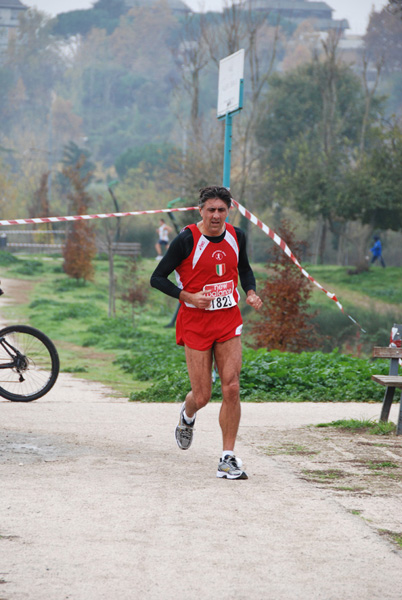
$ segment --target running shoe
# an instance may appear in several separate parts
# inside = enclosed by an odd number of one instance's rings
[[[183,413],[185,409],[185,402],[181,406],[179,421],[175,431],[175,437],[178,447],[183,450],[187,450],[191,446],[193,435],[195,421],[195,417],[192,424],[187,424],[183,417]]]
[[[234,457],[236,456],[226,455],[220,462],[218,466],[217,475],[218,478],[237,479],[248,479],[246,472],[242,468],[242,463],[241,459]]]

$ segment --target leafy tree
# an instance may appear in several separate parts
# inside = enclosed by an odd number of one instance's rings
[[[94,273],[92,261],[96,254],[96,249],[93,229],[88,221],[82,220],[72,222],[71,227],[68,232],[65,246],[63,250],[64,262],[63,268],[67,275],[78,280],[88,281],[93,279]],[[74,214],[86,214],[92,199],[86,190],[91,174],[90,172],[85,176],[81,175],[84,167],[85,158],[81,157],[80,161],[75,166],[65,166],[63,170],[63,175],[70,181],[72,189],[68,196]]]
[[[272,250],[273,256],[273,264],[268,266],[269,271],[268,278],[260,295],[263,301],[263,305],[259,312],[261,317],[251,330],[255,340],[256,347],[272,350],[299,352],[314,347],[318,339],[311,321],[312,316],[308,310],[308,300],[312,292],[311,284],[290,259],[276,244]],[[304,244],[296,241],[293,230],[285,220],[278,231],[280,236],[296,255],[302,252]]]
[[[15,218],[18,213],[16,211],[16,206],[17,192],[11,175],[9,166],[4,163],[1,157],[0,158],[0,211],[4,218]]]
[[[319,220],[318,260],[322,263],[328,229],[339,234],[339,225],[343,226],[345,214],[339,199],[343,191],[345,176],[361,154],[369,148],[374,119],[378,114],[379,100],[371,96],[367,99],[362,85],[349,66],[337,61],[338,36],[331,34],[323,46],[322,58],[315,57],[313,61],[283,75],[274,75],[271,80],[271,86],[267,96],[268,109],[261,116],[256,136],[265,152],[260,165],[276,185],[276,199],[283,203],[291,203],[304,217]]]
[[[30,8],[19,17],[19,27],[15,29],[15,34],[10,37],[8,48],[3,57],[2,72],[4,76],[0,82],[0,97],[4,93],[0,104],[1,130],[11,141],[12,148],[20,153],[20,157],[25,157],[27,152],[46,153],[49,149],[49,141],[52,124],[52,112],[55,87],[61,82],[66,64],[66,58],[61,49],[60,42],[51,35],[48,18],[44,14]],[[14,161],[13,168],[18,169],[23,158]],[[37,172],[43,172],[44,168],[36,166]],[[54,141],[58,140],[55,134]]]
[[[59,14],[52,23],[52,32],[56,35],[67,37],[78,35],[87,35],[93,28],[104,29],[111,34],[119,24],[120,17],[128,12],[128,7],[123,0],[99,0],[94,4],[92,9],[82,10],[75,10]]]
[[[372,148],[355,167],[348,172],[344,182],[343,192],[340,198],[340,207],[346,218],[359,220],[363,223],[371,226],[371,232],[375,229],[390,229],[396,231],[402,230],[402,207],[401,203],[402,191],[402,130],[395,122],[387,131],[378,131],[376,137],[372,137]]]
[[[128,149],[121,155],[117,159],[115,165],[116,170],[120,178],[124,179],[130,169],[137,168],[141,165],[144,172],[151,176],[155,173],[156,170],[166,169],[170,161],[176,157],[177,153],[177,149],[170,144],[166,143],[160,144],[148,144],[140,147]]]
[[[402,19],[398,18],[385,8],[380,12],[372,12],[364,39],[368,58],[375,63],[379,61],[383,62],[385,73],[399,72],[402,67]],[[401,6],[399,2],[399,11]]]
[[[79,46],[70,73],[71,84],[69,94],[74,93],[75,109],[83,118],[83,129],[91,142],[94,156],[110,166],[114,164],[118,156],[127,149],[150,141],[159,142],[166,140],[175,124],[175,120],[170,111],[170,101],[171,81],[175,73],[175,64],[169,49],[172,34],[179,25],[166,6],[162,7],[135,9],[120,19],[119,27],[109,36],[105,30],[93,29]]]
[[[92,179],[95,166],[89,159],[91,153],[86,149],[80,148],[75,142],[71,141],[64,147],[62,162],[63,168],[61,173],[58,173],[58,182],[63,192],[65,192],[70,188],[73,183],[71,175],[71,169],[78,169],[81,181],[88,185]]]
[[[272,168],[282,167],[284,160],[284,156],[288,151],[288,144],[303,139],[309,144],[314,141],[324,150],[324,144],[328,144],[328,136],[325,132],[329,126],[336,134],[336,142],[341,149],[346,150],[353,144],[358,144],[361,121],[361,116],[364,111],[364,96],[361,84],[349,66],[339,63],[335,64],[316,59],[284,74],[274,74],[270,79],[270,86],[265,98],[265,103],[256,128],[256,136],[265,155],[262,160],[262,166],[269,164]],[[331,116],[325,103],[330,80],[335,102]]]
[[[5,67],[11,68],[16,79],[21,78],[24,85],[26,96],[25,110],[34,109],[36,118],[40,114],[46,117],[51,101],[51,90],[61,78],[64,68],[64,59],[60,46],[59,41],[52,36],[49,25],[49,19],[42,13],[34,9],[26,10],[20,17],[19,24],[16,35],[11,38],[5,59]]]
[[[382,76],[380,84],[381,91],[387,98],[386,108],[388,114],[402,114],[402,13],[402,9],[397,10],[396,3],[392,10],[388,7],[384,8],[381,12],[372,12],[370,18],[366,34],[364,38],[366,58],[371,64],[380,65],[382,70]]]

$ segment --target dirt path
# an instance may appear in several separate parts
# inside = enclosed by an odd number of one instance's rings
[[[214,477],[220,446],[217,403],[200,412],[194,444],[187,453],[177,449],[173,437],[179,405],[130,403],[114,399],[106,388],[64,375],[47,397],[25,405],[0,400],[2,422],[0,474],[1,482],[0,509],[0,599],[5,600],[127,600],[132,598],[161,599],[289,600],[293,599],[378,600],[399,599],[402,584],[401,551],[388,538],[378,535],[378,526],[401,533],[400,508],[400,487],[392,494],[368,489],[364,480],[359,491],[343,492],[304,477],[306,454],[272,454],[272,447],[301,446],[300,437],[312,435],[318,448],[329,433],[315,429],[313,434],[306,425],[341,418],[378,416],[379,405],[341,404],[244,404],[238,451],[250,475],[249,481],[231,482]],[[354,450],[349,448],[349,455],[337,441],[328,456],[328,441],[323,454],[309,455],[325,462],[308,470],[339,468],[339,462],[353,471]],[[399,443],[392,460],[401,466]]]

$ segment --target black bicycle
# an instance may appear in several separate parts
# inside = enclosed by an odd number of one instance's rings
[[[42,332],[30,326],[22,325],[11,325],[0,330],[0,395],[8,400],[18,402],[30,402],[43,396],[52,388],[56,381],[59,373],[59,359],[57,351],[52,341]],[[0,291],[0,295],[4,292]]]

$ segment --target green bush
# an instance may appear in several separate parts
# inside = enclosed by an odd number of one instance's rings
[[[287,401],[334,401],[338,402],[359,401],[382,401],[383,389],[371,380],[371,375],[375,373],[388,373],[388,365],[386,361],[373,362],[342,354],[336,350],[327,355],[321,352],[305,352],[300,354],[284,353],[277,351],[256,350],[245,348],[243,354],[243,366],[240,379],[241,393],[242,400],[255,402],[270,401],[278,402]],[[131,372],[134,378],[151,382],[150,388],[144,392],[131,394],[132,400],[173,402],[182,399],[190,389],[183,350],[174,346],[167,352],[154,344],[154,350],[147,349],[137,356],[123,357],[118,361],[124,370]],[[213,387],[212,399],[219,399],[221,395],[219,378]]]
[[[1,252],[0,250],[0,266],[7,266],[7,267],[16,263],[20,262],[21,261],[17,257],[10,253],[6,251],[2,250]]]
[[[32,276],[44,272],[44,267],[43,263],[39,260],[19,260],[16,266],[12,270],[12,272],[17,274],[24,275]]]
[[[44,307],[46,310],[46,315],[48,320],[57,321],[62,321],[66,319],[86,319],[94,315],[94,305],[88,302],[63,302],[52,299],[38,298],[31,302],[29,306],[32,310],[36,310],[40,313]]]

